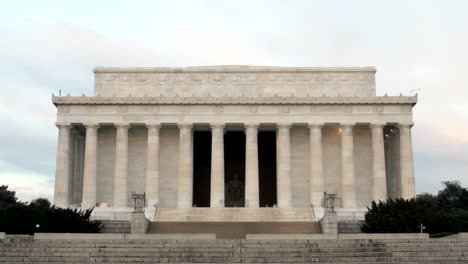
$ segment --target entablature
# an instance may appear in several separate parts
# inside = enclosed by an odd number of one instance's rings
[[[297,97],[293,96],[287,97],[281,97],[277,96],[264,98],[262,97],[171,97],[113,97],[91,96],[56,96],[52,95],[52,102],[56,105],[284,105],[282,104],[291,105],[350,105],[391,104],[409,104],[413,106],[417,103],[417,95],[413,96],[385,96],[363,97],[325,97]]]

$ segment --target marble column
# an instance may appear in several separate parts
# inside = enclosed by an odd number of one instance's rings
[[[354,158],[353,135],[353,130],[354,124],[347,123],[341,125],[341,158],[342,180],[342,208],[356,208],[357,204],[356,203],[355,175],[354,166]]]
[[[413,163],[412,143],[411,134],[411,128],[413,124],[400,124],[398,125],[400,136],[400,166],[401,188],[401,196],[406,199],[414,198],[415,194],[415,183]]]
[[[88,208],[92,207],[96,205],[96,187],[97,181],[96,177],[97,167],[97,138],[98,124],[85,124],[86,129],[85,148],[85,154],[83,182],[83,186],[82,205],[80,205],[84,208]]]
[[[146,180],[146,191],[147,207],[153,207],[159,204],[159,176],[160,172],[159,167],[159,148],[160,140],[159,133],[161,125],[159,124],[147,124],[148,131],[147,144],[147,157]]]
[[[128,171],[128,134],[129,124],[116,124],[117,133],[116,137],[115,162],[114,185],[114,194],[113,207],[127,207],[128,195],[128,181],[127,177]]]
[[[277,127],[277,197],[278,207],[286,208],[290,208],[292,204],[292,199],[290,177],[290,132],[291,124],[278,124]]]
[[[245,172],[245,207],[251,208],[255,208],[259,207],[259,180],[258,147],[258,124],[245,124],[246,142],[246,149]]]
[[[54,204],[59,207],[67,207],[69,204],[69,192],[70,170],[70,133],[71,125],[63,123],[56,123],[56,125],[59,129],[57,149],[56,165],[55,182],[54,200]]]
[[[178,208],[191,208],[193,205],[193,143],[192,124],[179,124],[179,152],[178,175]]]
[[[322,198],[323,200],[324,186],[323,172],[322,147],[322,132],[323,124],[309,124],[310,136],[309,166],[310,180],[310,202],[314,208],[323,207]]]
[[[382,200],[383,201],[387,199],[386,173],[385,164],[385,157],[384,142],[383,129],[386,124],[379,124],[371,124],[372,143],[373,163],[373,200],[376,201]]]
[[[225,187],[224,164],[224,124],[211,124],[212,134],[212,140],[211,163],[211,179],[210,202],[210,207],[224,207],[225,194],[224,185]]]

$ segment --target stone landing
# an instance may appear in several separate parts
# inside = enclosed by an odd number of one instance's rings
[[[255,208],[200,208],[159,208],[153,221],[160,222],[225,222],[308,222],[315,221],[314,213],[311,208],[279,208],[275,207]]]

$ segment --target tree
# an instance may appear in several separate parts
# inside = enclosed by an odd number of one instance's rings
[[[442,182],[444,189],[438,192],[437,197],[438,201],[444,206],[448,207],[452,209],[459,208],[468,208],[468,190],[461,186],[459,181],[446,181]]]
[[[51,204],[49,200],[45,198],[37,198],[29,203],[30,206],[33,207],[46,208],[50,208],[51,206]]]
[[[3,206],[11,204],[15,204],[17,201],[16,193],[17,192],[8,190],[8,185],[1,185],[0,188],[0,206]]]

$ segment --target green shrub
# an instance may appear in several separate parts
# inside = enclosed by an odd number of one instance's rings
[[[385,201],[373,202],[372,203],[365,215],[365,221],[361,228],[364,233],[409,233],[420,232],[420,225],[425,226],[424,232],[433,233],[442,233],[447,232],[451,233],[464,232],[468,231],[468,191],[460,186],[459,182],[443,182],[445,188],[436,196],[429,194],[423,194],[419,195],[415,198],[407,200],[401,198],[395,199],[389,199]]]
[[[19,204],[10,205],[0,208],[0,232],[5,232],[9,234],[32,234],[36,232],[53,233],[98,233],[102,227],[101,221],[91,220],[93,208],[85,210],[77,209],[65,209],[53,207],[43,207],[18,203]]]
[[[94,208],[86,209],[65,209],[52,206],[48,200],[43,198],[39,198],[32,201],[28,204],[26,203],[18,202],[15,196],[15,192],[8,191],[7,186],[0,186],[0,232],[5,232],[8,234],[32,234],[36,232],[47,232],[45,233],[55,232],[59,233],[63,232],[72,233],[98,233],[102,227],[102,222],[91,219],[91,215]]]

